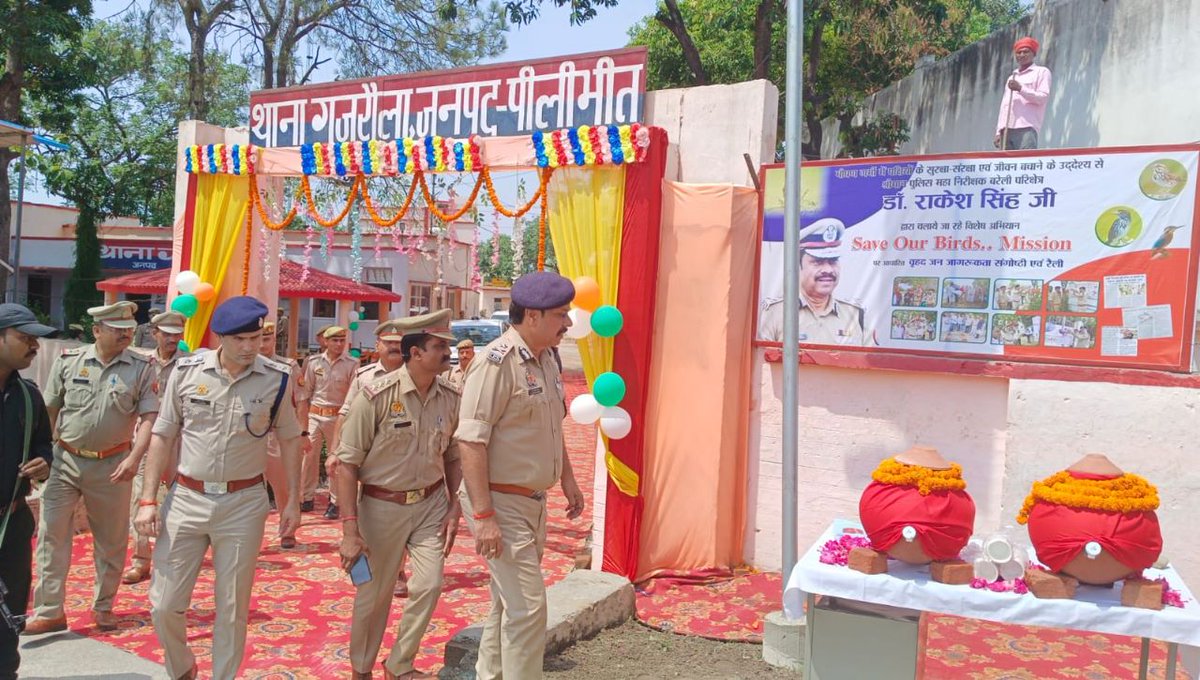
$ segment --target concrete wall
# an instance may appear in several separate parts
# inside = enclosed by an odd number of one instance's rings
[[[900,149],[905,154],[990,150],[1005,81],[1015,66],[1010,52],[1016,38],[1030,34],[1043,44],[1037,61],[1053,71],[1052,91],[1040,145],[1044,148],[1088,147],[1200,141],[1200,115],[1196,113],[1194,93],[1200,89],[1200,41],[1195,40],[1200,20],[1200,4],[1191,0],[1047,0],[1027,19],[918,71],[869,99],[867,110],[892,111],[907,119],[911,128],[911,140]],[[822,155],[830,158],[837,154],[836,122],[826,126]]]

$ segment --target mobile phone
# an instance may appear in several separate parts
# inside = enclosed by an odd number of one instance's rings
[[[354,586],[358,587],[370,581],[372,577],[367,555],[363,552],[352,566],[349,573]]]

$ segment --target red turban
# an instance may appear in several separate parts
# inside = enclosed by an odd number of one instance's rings
[[[1015,42],[1013,49],[1014,52],[1023,48],[1029,48],[1034,54],[1038,53],[1040,45],[1039,42],[1031,37],[1023,37]]]
[[[1132,572],[1138,572],[1153,565],[1161,553],[1163,542],[1156,513],[1149,511],[1126,513],[1078,509],[1039,501],[1030,510],[1027,528],[1038,559],[1052,571],[1059,571],[1078,555],[1088,542],[1094,541]]]
[[[872,481],[864,491],[860,499],[860,518],[874,549],[886,552],[901,539],[904,526],[913,526],[925,553],[934,561],[956,559],[973,532],[975,509],[972,499],[965,491],[955,490],[948,491],[940,490],[922,496],[916,487],[888,484]]]

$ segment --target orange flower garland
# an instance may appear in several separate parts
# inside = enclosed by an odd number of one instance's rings
[[[960,464],[951,464],[950,470],[937,470],[903,463],[889,457],[881,462],[871,476],[874,481],[884,484],[916,487],[921,495],[928,495],[935,491],[965,491],[966,484],[962,477],[962,469]]]
[[[362,195],[365,206],[372,222],[382,229],[389,229],[395,226],[407,213],[416,194],[417,184],[416,177],[410,184],[409,191],[404,202],[395,215],[389,219],[384,219],[378,215],[376,211],[367,189],[367,184],[364,182]]]
[[[1038,501],[1078,509],[1120,513],[1124,514],[1155,511],[1159,506],[1158,490],[1141,476],[1127,473],[1118,477],[1106,479],[1089,479],[1076,477],[1067,471],[1062,471],[1034,484],[1017,517],[1018,524],[1026,524],[1031,510]]]

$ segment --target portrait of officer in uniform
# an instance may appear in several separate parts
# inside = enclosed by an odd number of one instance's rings
[[[156,368],[145,355],[129,349],[136,326],[136,303],[125,301],[89,309],[96,343],[64,351],[53,364],[45,393],[47,410],[57,439],[50,476],[43,491],[37,551],[38,578],[34,593],[35,618],[28,623],[24,632],[30,635],[66,630],[64,591],[71,560],[74,512],[79,499],[83,499],[94,542],[97,577],[92,619],[100,630],[115,630],[119,620],[112,610],[127,556],[132,481],[147,449],[159,401],[154,389]]]
[[[845,228],[841,221],[833,218],[823,218],[802,229],[799,235],[800,245],[799,298],[799,340],[803,343],[830,345],[852,345],[859,346],[874,344],[871,335],[864,327],[864,310],[860,307],[835,297],[835,290],[841,277],[840,258],[846,253]],[[777,299],[767,304],[760,315],[758,339],[777,342],[783,341],[783,323],[785,300]]]
[[[415,670],[413,664],[441,593],[444,559],[452,547],[461,515],[456,492],[462,480],[458,448],[451,438],[458,423],[459,391],[441,374],[450,362],[450,309],[388,322],[381,338],[401,337],[403,365],[364,385],[350,404],[340,430],[338,483],[343,504],[343,537],[339,551],[342,567],[349,571],[364,554],[373,578],[356,586],[349,652],[354,680],[369,680],[387,625],[395,586],[404,556],[408,555],[412,573],[396,639],[384,664],[384,678],[404,680],[435,677]]]
[[[219,349],[179,360],[162,396],[162,408],[154,428],[145,474],[148,479],[159,479],[169,467],[176,437],[179,441],[178,471],[160,510],[152,488],[143,488],[135,522],[139,532],[156,538],[150,594],[151,616],[170,678],[196,678],[195,657],[187,642],[186,618],[198,574],[207,551],[212,548],[216,618],[212,638],[212,679],[234,680],[243,659],[251,591],[270,504],[263,479],[267,463],[267,435],[273,431],[278,439],[290,502],[280,507],[280,535],[291,535],[300,521],[298,504],[300,427],[293,404],[290,366],[260,356],[261,334],[268,308],[256,298],[241,296],[223,301],[213,312],[210,328],[219,340]]]
[[[575,290],[571,281],[554,272],[533,272],[518,279],[511,289],[510,328],[483,349],[467,370],[455,439],[459,445],[464,481],[460,499],[476,543],[476,552],[487,560],[490,576],[491,609],[482,629],[476,673],[481,680],[507,679],[536,680],[542,677],[547,617],[545,584],[540,565],[546,542],[547,491],[559,483],[567,502],[567,517],[573,519],[583,512],[584,500],[565,452],[563,422],[566,412],[563,382],[554,350],[571,324],[568,314]]]

